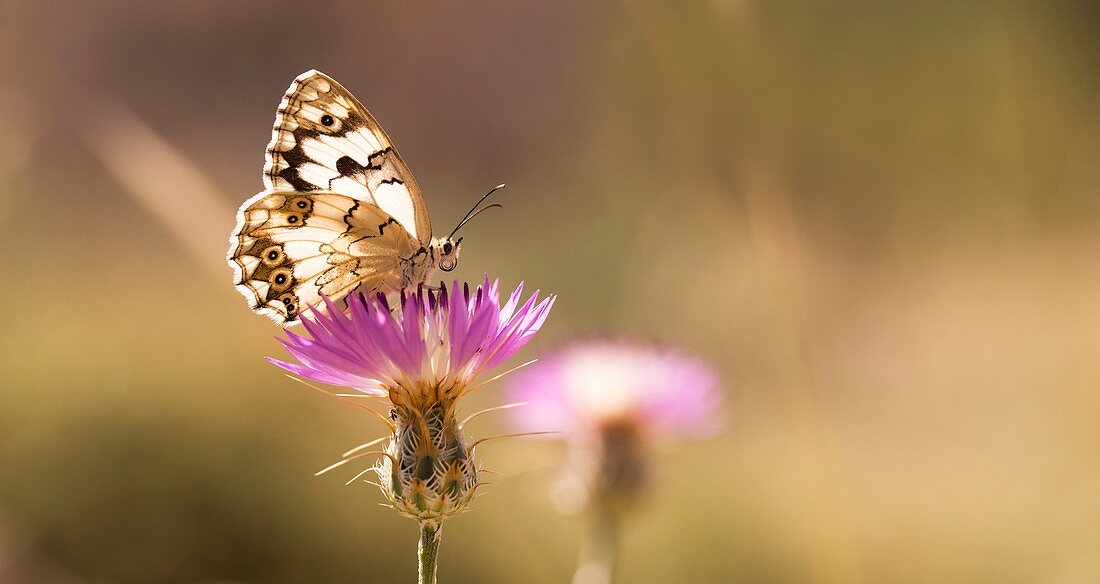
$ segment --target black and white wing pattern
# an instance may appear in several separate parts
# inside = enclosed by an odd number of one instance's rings
[[[253,310],[285,325],[297,322],[301,311],[320,302],[322,293],[335,301],[360,286],[367,290],[398,290],[402,284],[402,260],[414,254],[420,245],[395,218],[376,206],[342,194],[328,192],[264,191],[249,199],[238,211],[237,228],[231,238],[229,262],[234,272],[235,287],[245,296]]]
[[[268,146],[263,180],[266,188],[277,191],[289,190],[301,192],[324,191],[335,192],[378,207],[397,220],[408,233],[424,246],[431,241],[430,221],[421,192],[413,176],[381,126],[350,92],[330,77],[314,69],[297,77],[291,85],[279,106],[271,141]]]
[[[337,301],[357,288],[365,292],[393,292],[426,279],[431,270],[431,228],[425,204],[415,179],[376,120],[344,87],[323,73],[312,70],[297,77],[280,103],[267,152],[263,179],[266,190],[247,200],[238,211],[236,228],[231,236],[228,260],[234,272],[234,286],[245,296],[254,311],[269,316],[282,325],[294,323],[305,308],[319,304],[322,295]]]

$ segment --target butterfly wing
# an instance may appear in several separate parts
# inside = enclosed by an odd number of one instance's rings
[[[348,196],[332,192],[264,191],[249,199],[238,212],[236,229],[230,239],[229,262],[233,269],[235,286],[248,300],[253,310],[283,324],[296,322],[303,308],[319,303],[321,293],[334,300],[340,300],[359,285],[364,292],[398,289],[402,282],[402,261],[414,254],[419,245],[395,218],[376,206]]]
[[[267,152],[263,183],[270,190],[293,190],[301,192],[324,191],[336,192],[377,206],[401,223],[405,230],[424,246],[431,241],[431,227],[425,203],[416,181],[381,126],[350,92],[326,74],[313,70],[296,77],[280,104]]]

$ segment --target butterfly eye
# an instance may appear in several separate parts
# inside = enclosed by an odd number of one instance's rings
[[[449,255],[452,251],[453,248],[451,242],[447,242],[443,244],[442,248],[443,252],[445,255]]]
[[[335,121],[333,117],[328,114],[324,114],[320,120],[321,124],[327,127],[331,127]]]

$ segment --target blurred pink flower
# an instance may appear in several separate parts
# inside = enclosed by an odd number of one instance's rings
[[[575,343],[519,373],[510,385],[510,400],[527,404],[512,411],[512,422],[523,431],[560,431],[573,438],[591,437],[609,426],[629,425],[644,435],[654,437],[701,437],[715,433],[720,427],[719,407],[722,399],[715,371],[702,361],[673,350],[621,341],[595,340]]]

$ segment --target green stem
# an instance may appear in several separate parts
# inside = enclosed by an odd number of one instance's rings
[[[572,584],[612,584],[614,580],[619,544],[619,521],[611,514],[602,514],[593,520],[591,530],[587,540],[584,545],[573,579]]]
[[[424,523],[421,527],[421,533],[418,547],[419,573],[418,584],[436,584],[437,555],[441,539],[441,526],[433,527]]]

